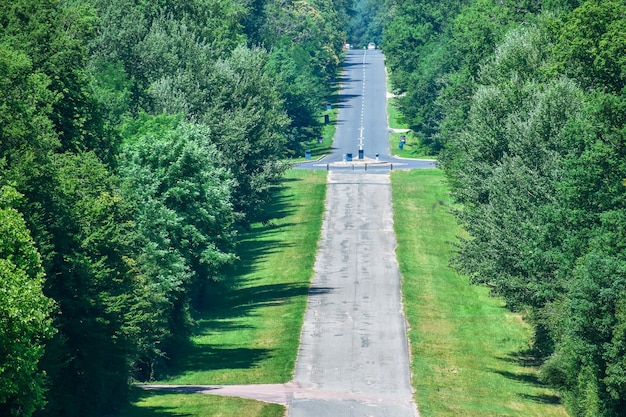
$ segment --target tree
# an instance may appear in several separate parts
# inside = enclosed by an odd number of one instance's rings
[[[209,102],[202,113],[196,115],[198,120],[209,127],[212,139],[222,156],[222,166],[232,172],[234,183],[232,193],[234,209],[253,221],[259,213],[257,209],[269,196],[270,188],[282,175],[289,165],[281,162],[285,151],[285,131],[288,123],[280,93],[267,68],[268,54],[260,49],[251,50],[241,46],[233,51],[230,57],[216,62],[209,76],[211,88],[206,90],[202,96]]]
[[[563,292],[568,269],[578,254],[561,251],[568,235],[557,198],[566,161],[573,150],[581,146],[574,127],[584,125],[584,94],[572,81],[567,79],[552,80],[545,72],[549,65],[544,47],[551,40],[544,28],[536,27],[511,32],[499,48],[495,56],[483,70],[483,80],[488,84],[479,88],[473,97],[467,127],[457,136],[451,137],[448,143],[448,153],[443,164],[451,181],[454,195],[464,205],[457,215],[471,237],[462,241],[457,259],[459,268],[478,282],[489,285],[495,293],[503,297],[511,308],[526,312],[537,328],[537,348],[547,355],[551,353],[552,339],[544,337],[551,323],[545,321],[545,309],[558,300]]]
[[[76,154],[66,153],[55,155],[51,181],[53,199],[46,204],[45,211],[53,252],[44,288],[45,294],[54,299],[58,306],[58,311],[53,317],[58,332],[47,346],[42,365],[50,377],[49,398],[46,415],[83,416],[97,416],[114,410],[127,400],[129,365],[135,356],[136,346],[131,325],[136,320],[134,307],[137,282],[132,256],[132,224],[129,210],[119,194],[116,179],[93,152]]]
[[[138,359],[139,377],[145,379],[153,377],[166,358],[173,359],[188,337],[191,323],[189,313],[192,300],[201,301],[204,294],[210,295],[211,285],[220,280],[220,268],[234,260],[235,233],[233,228],[234,214],[231,199],[232,180],[229,171],[221,167],[219,153],[211,141],[211,132],[204,126],[185,123],[177,116],[144,117],[125,128],[125,147],[121,156],[122,194],[132,204],[137,235],[134,250],[137,254],[135,268],[140,277],[142,292],[138,295],[143,305],[143,313],[149,317],[137,323],[140,349]]]
[[[586,88],[618,93],[626,87],[626,40],[624,36],[626,29],[626,5],[621,1],[586,1],[569,15],[563,25],[556,53],[560,68],[571,77],[577,80]]]
[[[28,416],[44,405],[45,375],[38,366],[44,351],[45,342],[54,334],[50,316],[53,310],[53,302],[43,294],[42,288],[44,276],[41,260],[21,214],[12,207],[20,196],[13,188],[5,186],[0,189],[0,387],[0,411],[3,415]]]
[[[383,41],[383,27],[387,14],[385,9],[383,0],[356,0],[351,14],[349,23],[348,38],[348,42],[354,47],[361,48],[366,46],[369,42],[373,42],[378,45],[382,45]]]

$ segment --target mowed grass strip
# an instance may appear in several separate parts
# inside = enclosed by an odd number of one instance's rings
[[[241,399],[200,394],[188,394],[166,393],[152,391],[148,392],[135,388],[133,392],[132,402],[133,406],[123,415],[135,417],[231,417],[238,416],[265,417],[282,417],[286,409],[281,405]]]
[[[508,311],[500,300],[489,296],[488,288],[471,285],[468,279],[455,273],[448,265],[454,249],[452,244],[461,231],[450,211],[450,200],[443,174],[439,169],[392,173],[393,206],[398,246],[396,251],[403,280],[403,296],[409,329],[412,358],[412,373],[415,398],[422,417],[465,416],[567,416],[555,392],[540,384],[536,368],[525,366],[531,359],[526,356],[533,331],[519,316]]]
[[[197,323],[190,348],[168,377],[156,383],[197,385],[266,384],[287,382],[292,379],[306,303],[321,230],[326,188],[326,171],[289,170],[270,207],[271,221],[254,225],[250,231],[242,236],[239,252],[241,260],[232,271],[229,279],[239,283],[212,295],[210,308],[196,316]],[[160,394],[152,392],[140,392],[125,416],[144,417],[162,415],[183,415],[187,417],[226,416],[277,417],[284,414],[284,407],[264,404],[254,401],[195,394]]]
[[[403,121],[402,116],[398,108],[397,100],[398,101],[397,97],[387,97],[387,109],[388,121],[389,127],[397,129],[408,129],[408,125]]]

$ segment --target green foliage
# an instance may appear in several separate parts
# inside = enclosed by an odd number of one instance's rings
[[[47,348],[43,364],[50,377],[50,393],[47,411],[50,415],[83,416],[98,415],[110,411],[125,401],[128,381],[127,367],[134,354],[134,344],[127,325],[133,320],[131,307],[136,301],[133,296],[136,283],[128,255],[130,251],[128,230],[131,226],[127,208],[116,190],[115,182],[107,168],[93,153],[55,155],[53,188],[54,199],[45,207],[53,253],[45,284],[45,293],[56,301],[59,313],[53,317],[58,333]]]
[[[0,289],[0,368],[0,411],[4,415],[29,416],[44,404],[44,381],[45,373],[39,369],[39,361],[43,353],[45,341],[54,335],[50,317],[54,303],[42,293],[44,273],[39,255],[21,214],[13,208],[19,195],[13,188],[5,186],[0,189]]]
[[[463,128],[469,107],[469,99],[474,93],[481,68],[493,54],[497,46],[507,32],[521,23],[526,24],[533,21],[543,4],[533,1],[460,0],[448,2],[389,0],[389,17],[384,26],[383,43],[392,86],[395,92],[406,94],[400,101],[400,109],[424,146],[429,148],[433,155],[445,148],[448,137]],[[555,10],[561,6],[549,5]]]
[[[204,294],[206,285],[217,279],[220,267],[234,260],[233,248],[235,237],[233,229],[233,211],[230,191],[233,185],[229,172],[219,167],[220,155],[210,140],[210,133],[206,127],[179,122],[176,117],[161,116],[147,119],[125,131],[135,133],[125,139],[127,143],[121,156],[122,194],[133,206],[137,251],[135,267],[141,278],[145,313],[151,316],[138,326],[149,326],[140,330],[139,377],[143,379],[153,378],[159,360],[165,355],[173,356],[188,337],[190,322],[189,314],[190,302],[194,294]]]
[[[556,54],[565,73],[580,82],[583,87],[618,93],[626,86],[626,58],[624,54],[626,47],[626,40],[623,35],[626,30],[626,4],[621,1],[587,1],[568,15],[563,24]]]
[[[263,7],[262,19],[258,22],[258,37],[270,54],[268,69],[278,85],[284,108],[290,120],[289,125],[286,131],[288,156],[302,155],[303,144],[319,136],[322,129],[320,120],[324,103],[331,94],[330,83],[335,76],[340,62],[341,49],[346,38],[345,25],[347,21],[346,10],[349,5],[339,1],[293,1],[266,1]]]
[[[213,141],[222,154],[224,165],[233,175],[233,202],[235,210],[250,217],[253,221],[258,205],[267,200],[270,187],[280,178],[288,166],[280,162],[285,149],[285,137],[283,133],[288,123],[277,87],[266,69],[268,55],[261,50],[255,50],[239,47],[233,51],[229,58],[216,63],[213,75],[215,81],[211,97],[214,101],[214,106],[208,106],[199,119],[210,127],[213,133]]]
[[[302,45],[294,45],[286,39],[282,39],[281,43],[275,45],[272,49],[268,63],[268,68],[279,88],[290,123],[287,132],[287,148],[292,155],[301,155],[303,150],[302,143],[308,138],[317,138],[320,134],[322,127],[319,122],[321,115],[321,106],[327,93],[324,83],[315,75],[311,64],[307,58],[307,52]]]
[[[348,36],[348,42],[352,47],[361,48],[366,47],[369,42],[373,42],[377,45],[381,45],[383,41],[383,27],[387,14],[384,5],[384,1],[378,0],[357,0],[354,4],[349,25]]]
[[[561,390],[567,406],[574,416],[623,416],[625,397],[623,387],[624,364],[621,358],[623,335],[624,215],[624,104],[619,77],[603,72],[603,49],[619,48],[620,40],[611,43],[605,35],[617,31],[622,14],[612,12],[616,7],[604,9],[594,2],[587,2],[560,22],[554,15],[540,16],[536,23],[511,31],[500,41],[491,58],[481,66],[468,111],[453,115],[460,127],[450,129],[442,161],[453,186],[453,194],[462,205],[457,214],[469,236],[460,243],[456,266],[477,282],[485,284],[504,298],[510,307],[527,314],[536,328],[535,349],[547,358],[542,370],[543,378]],[[619,62],[611,61],[609,65],[619,67]]]
[[[239,19],[243,16],[244,11],[238,3],[224,0],[216,1],[197,1],[189,0],[178,2],[165,0],[154,2],[137,2],[126,0],[106,1],[92,0],[99,18],[98,25],[98,34],[90,41],[91,59],[97,63],[109,63],[115,65],[123,79],[127,79],[132,83],[130,87],[132,114],[138,114],[140,110],[153,112],[153,106],[149,92],[153,85],[174,76],[179,72],[186,73],[201,70],[203,65],[227,53],[245,40],[240,31]]]
[[[456,53],[456,48],[453,42],[452,30],[455,17],[467,2],[462,0],[444,4],[429,1],[419,2],[393,0],[388,2],[390,10],[383,31],[383,46],[386,56],[386,61],[390,74],[390,79],[394,92],[406,94],[399,100],[399,107],[409,125],[423,141],[422,146],[429,148],[431,153],[435,154],[440,150],[442,145],[437,137],[438,126],[442,118],[441,107],[435,104],[437,97],[445,86],[445,75],[459,68],[462,56]]]
[[[246,226],[255,218],[264,218],[261,208],[287,167],[280,162],[290,148],[319,133],[318,110],[328,91],[327,83],[335,73],[345,33],[341,30],[350,2],[325,0],[293,3],[290,12],[280,16],[286,28],[302,19],[306,36],[294,45],[289,37],[298,33],[272,38],[272,10],[282,10],[278,1],[187,0],[183,1],[86,0],[0,1],[0,186],[11,186],[24,197],[1,208],[4,225],[30,232],[44,272],[11,264],[15,259],[2,257],[2,279],[11,279],[3,306],[13,314],[18,294],[41,306],[36,318],[30,304],[23,302],[24,318],[35,320],[30,335],[21,327],[11,336],[3,326],[7,359],[25,355],[21,375],[12,376],[20,360],[1,366],[0,411],[28,415],[48,401],[40,416],[88,416],[115,413],[126,400],[130,377],[153,378],[187,341],[192,308],[214,303],[214,284],[221,279],[221,267],[236,260],[235,224]],[[36,293],[39,285],[56,306],[51,318],[57,334],[50,338],[47,301]],[[14,294],[14,282],[24,282],[31,278],[33,291]],[[267,50],[245,45],[264,43]],[[20,243],[27,235],[15,232]],[[44,372],[49,392],[44,395]]]

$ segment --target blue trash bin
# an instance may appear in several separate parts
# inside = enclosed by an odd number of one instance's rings
[[[310,160],[311,158],[311,150],[305,150],[305,159]]]
[[[352,153],[347,153],[346,156],[346,160],[347,162],[351,162],[352,160]]]

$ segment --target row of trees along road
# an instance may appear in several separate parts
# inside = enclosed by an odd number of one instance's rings
[[[339,61],[349,0],[0,0],[0,315],[0,416],[108,416],[126,401],[131,379],[148,380],[164,372],[189,335],[192,308],[211,303],[215,285],[233,285],[219,275],[222,267],[237,260],[237,230],[260,218],[269,190],[286,169],[283,159],[298,151],[302,141],[318,136],[322,108]]]
[[[443,2],[427,0],[387,0],[388,12],[384,30],[384,47],[394,89],[405,94],[399,104],[409,125],[434,154],[438,152],[459,207],[455,212],[469,236],[460,242],[454,265],[477,283],[487,285],[514,310],[523,313],[536,330],[531,353],[541,362],[542,380],[559,388],[572,416],[626,416],[626,2],[589,0],[458,0]]]

